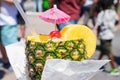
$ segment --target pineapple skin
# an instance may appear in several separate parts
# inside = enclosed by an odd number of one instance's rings
[[[42,73],[45,63],[46,60],[51,59],[56,59],[54,58],[61,59],[70,60],[79,61],[84,60],[88,58],[86,55],[87,54],[85,48],[84,42],[83,39],[79,39],[77,40],[60,41],[56,42],[49,40],[51,41],[45,42],[40,42],[26,41],[26,53],[25,51],[27,58],[27,64],[29,76],[31,79],[32,80],[41,80],[41,77]]]

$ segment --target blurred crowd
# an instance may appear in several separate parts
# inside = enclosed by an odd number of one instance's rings
[[[79,20],[83,17],[83,24],[87,26],[95,32],[96,32],[97,36],[100,41],[100,46],[101,46],[99,59],[103,59],[101,58],[105,55],[108,56],[108,59],[112,60],[110,61],[112,69],[111,69],[110,73],[113,74],[117,72],[118,72],[117,66],[115,64],[113,55],[111,50],[112,46],[112,44],[111,44],[114,37],[114,30],[115,26],[119,24],[119,18],[118,13],[120,9],[120,0],[18,0],[24,11],[26,12],[25,8],[24,7],[24,3],[27,1],[33,1],[34,3],[34,8],[36,12],[40,12],[48,10],[48,9],[53,7],[54,4],[56,4],[59,9],[71,16],[71,18],[68,22],[57,25],[58,30],[60,30],[65,26],[69,24],[77,24]],[[26,32],[25,22],[20,13],[19,13],[12,0],[0,0],[0,48],[2,56],[1,62],[1,66],[5,68],[6,69],[10,69],[10,64],[6,54],[5,46],[16,42],[20,40],[25,38],[25,30]],[[92,21],[92,28],[88,23],[89,19],[93,20]],[[18,25],[20,26],[20,30],[21,34],[19,36],[18,33]],[[103,67],[102,68],[103,70]]]

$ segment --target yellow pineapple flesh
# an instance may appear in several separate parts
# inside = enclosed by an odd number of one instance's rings
[[[61,35],[61,38],[64,42],[64,40],[70,40],[83,39],[84,41],[85,47],[86,45],[87,56],[88,58],[92,56],[94,53],[96,46],[96,37],[92,30],[87,27],[87,26],[76,24],[73,24],[66,26],[60,31]]]

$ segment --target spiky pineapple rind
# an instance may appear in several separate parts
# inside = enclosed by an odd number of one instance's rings
[[[84,43],[83,39],[78,39],[76,40],[60,41],[55,42],[50,40],[51,41],[45,42],[37,42],[27,41],[26,44],[27,48],[26,46],[26,50],[25,52],[27,56],[28,63],[28,67],[31,66],[32,67],[30,69],[29,67],[28,70],[29,72],[33,70],[33,74],[32,74],[28,76],[32,79],[30,80],[39,80],[41,79],[41,75],[44,67],[44,65],[46,61],[46,60],[50,59],[59,58],[59,59],[72,60],[80,61],[84,59],[85,59],[89,58],[85,55],[88,54],[85,52],[87,52],[85,48],[86,48],[84,44]],[[30,65],[32,65],[34,66],[32,66]]]

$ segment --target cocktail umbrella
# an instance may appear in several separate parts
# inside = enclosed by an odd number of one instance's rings
[[[70,16],[57,8],[55,4],[54,7],[44,12],[40,13],[39,17],[43,20],[47,22],[53,23],[56,24],[64,23],[68,21],[69,21],[70,17]]]

